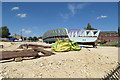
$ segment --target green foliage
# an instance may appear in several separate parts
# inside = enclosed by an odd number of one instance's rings
[[[27,39],[32,41],[33,39],[34,38],[30,37]]]
[[[100,46],[104,46],[115,47],[119,47],[119,44],[115,44],[109,45],[105,44],[101,44]]]
[[[38,39],[35,35],[33,38],[34,41],[37,41]]]
[[[4,26],[0,28],[0,37],[4,38],[8,38],[10,34],[9,29],[8,30],[7,26]]]
[[[34,36],[33,38],[31,37],[28,38],[28,40],[33,41],[37,41],[38,39],[38,38]]]
[[[93,28],[92,28],[89,22],[86,29],[87,30],[97,30]]]
[[[120,27],[118,27],[118,35],[120,38]]]

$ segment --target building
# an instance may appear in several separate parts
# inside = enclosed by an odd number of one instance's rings
[[[116,31],[102,31],[104,32],[100,32],[100,36],[105,37],[118,37],[118,32]]]
[[[38,37],[38,40],[41,42],[43,42],[42,37]]]
[[[106,40],[108,42],[113,42],[118,43],[118,32],[116,31],[104,31],[100,32],[98,39],[99,38],[101,40]]]
[[[23,37],[19,35],[15,34],[15,35],[11,37],[13,38],[25,40],[27,40],[27,38],[25,37]]]
[[[14,38],[21,39],[22,37],[16,34],[13,36],[11,37]]]

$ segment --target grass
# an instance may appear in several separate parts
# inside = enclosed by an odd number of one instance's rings
[[[100,46],[104,46],[115,47],[119,47],[119,44],[118,43],[116,44],[109,45],[105,44],[101,44]]]

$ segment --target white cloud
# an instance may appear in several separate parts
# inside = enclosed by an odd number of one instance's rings
[[[27,14],[26,13],[20,14],[20,13],[16,15],[22,18],[25,18]]]
[[[87,5],[83,4],[78,4],[77,7],[77,9],[81,9]]]
[[[107,16],[101,16],[101,18],[107,18]]]
[[[29,34],[33,31],[30,30],[27,30],[23,29],[21,30],[23,34]]]
[[[10,10],[18,10],[20,8],[18,7],[14,7]]]
[[[20,16],[22,14],[17,14],[17,16]]]
[[[70,4],[68,4],[68,9],[72,12],[73,16],[75,13],[75,9],[76,9],[74,5]]]
[[[83,4],[75,4],[77,5],[73,4],[68,4],[67,7],[67,9],[71,12],[69,13],[60,14],[60,15],[64,20],[65,21],[70,17],[75,15],[77,13],[77,9],[78,10],[83,8],[87,5],[85,4],[81,3]],[[72,14],[72,15],[71,16],[71,14]]]
[[[67,20],[69,18],[69,14],[61,14],[61,17],[65,20]]]
[[[99,20],[97,19],[107,18],[109,16],[100,16],[95,19]]]
[[[25,18],[27,14],[26,13],[20,14],[20,13],[16,15],[19,16],[21,18]],[[10,10],[18,10],[20,8],[18,7],[14,7]]]
[[[75,15],[77,11],[78,10],[83,8],[87,5],[85,4],[78,4],[76,5],[72,4],[68,4],[68,9],[71,11],[72,15]]]

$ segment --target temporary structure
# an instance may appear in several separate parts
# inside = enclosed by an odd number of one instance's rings
[[[95,42],[96,42],[100,32],[100,30],[87,30],[73,29],[68,31],[66,28],[60,28],[58,29],[53,29],[48,31],[44,33],[42,37],[44,43],[45,42],[49,42],[47,43],[52,42],[54,42],[58,39],[56,38],[61,39],[63,39],[68,38],[69,40],[84,44],[90,44],[94,46],[95,46]]]

